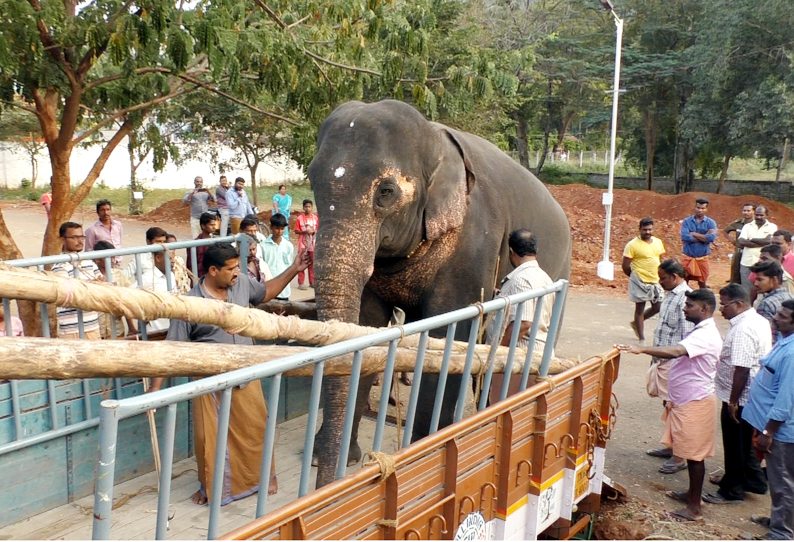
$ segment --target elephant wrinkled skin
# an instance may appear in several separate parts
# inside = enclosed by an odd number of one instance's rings
[[[315,254],[316,292],[319,319],[334,319],[374,326],[386,326],[394,306],[405,310],[408,322],[443,313],[480,301],[481,288],[489,299],[500,255],[499,280],[510,271],[507,240],[512,229],[529,228],[538,237],[538,263],[554,280],[570,277],[571,232],[564,211],[538,179],[488,141],[426,120],[416,109],[402,102],[388,100],[371,104],[351,102],[339,106],[323,123],[318,134],[318,151],[308,170],[320,219]],[[323,426],[316,437],[315,450],[319,464],[317,488],[331,482],[335,476],[349,385],[348,378],[324,378]],[[411,436],[415,440],[428,434],[438,375],[421,375],[420,404]],[[451,423],[462,377],[450,375],[445,392],[440,428]],[[358,423],[373,380],[362,377],[349,459],[361,459],[357,439]],[[470,327],[468,322],[457,325],[457,339],[467,340]]]

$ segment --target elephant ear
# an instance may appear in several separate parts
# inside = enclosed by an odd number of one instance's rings
[[[425,235],[428,240],[433,240],[462,225],[467,211],[468,195],[474,186],[475,175],[465,150],[465,143],[460,133],[437,124],[439,137],[435,159],[427,185],[428,196],[424,214]]]

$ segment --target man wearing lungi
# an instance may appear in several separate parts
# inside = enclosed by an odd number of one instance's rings
[[[661,240],[653,236],[653,220],[649,218],[643,218],[639,225],[640,235],[631,240],[624,249],[622,264],[622,269],[629,278],[628,296],[631,301],[635,303],[634,319],[629,323],[638,338],[641,346],[645,344],[644,327],[644,321],[659,312],[663,291],[659,283],[658,267],[665,252],[664,246]],[[651,303],[650,309],[645,309],[646,301]]]
[[[717,238],[717,225],[715,221],[706,215],[709,202],[707,198],[698,198],[696,202],[695,213],[684,220],[681,227],[681,239],[683,243],[683,252],[685,256],[682,262],[688,274],[687,280],[696,280],[700,288],[706,288],[709,274],[709,262],[710,246]]]
[[[717,405],[714,382],[717,364],[722,347],[722,339],[712,317],[717,304],[713,292],[706,288],[686,293],[684,312],[686,319],[695,324],[694,329],[675,346],[663,347],[644,347],[620,346],[621,350],[636,354],[647,354],[655,357],[672,359],[668,377],[668,400],[663,418],[665,427],[662,443],[672,447],[674,455],[686,459],[689,477],[688,490],[670,491],[666,493],[669,498],[683,503],[687,506],[672,513],[677,519],[688,521],[698,521],[702,519],[701,498],[705,474],[705,458],[714,456],[716,451]]]

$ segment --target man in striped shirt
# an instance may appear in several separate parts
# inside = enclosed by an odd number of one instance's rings
[[[97,340],[101,339],[98,313],[93,311],[80,311],[73,308],[57,307],[58,333],[59,338],[72,339],[84,338],[91,340]],[[53,273],[61,276],[89,280],[101,279],[101,273],[93,260],[78,259],[77,263],[67,262],[56,264],[50,269]],[[83,251],[85,240],[85,236],[81,225],[73,222],[66,222],[60,225],[59,234],[62,241],[62,253],[78,253]],[[81,321],[84,337],[80,336]]]

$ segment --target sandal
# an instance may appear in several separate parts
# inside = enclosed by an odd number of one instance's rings
[[[645,452],[648,456],[661,458],[668,459],[672,457],[672,448],[659,448],[655,449],[650,449]]]
[[[771,528],[770,527],[770,518],[766,516],[762,516],[757,514],[752,514],[750,520],[754,523],[767,529]]]
[[[671,513],[672,518],[677,521],[699,522],[703,521],[703,515],[695,515],[691,513],[688,509],[684,508],[684,509],[677,510]]]
[[[703,494],[701,497],[703,501],[712,504],[720,505],[725,504],[738,504],[744,501],[741,499],[726,499],[717,492],[713,493]]]
[[[666,491],[665,494],[667,497],[673,500],[687,504],[689,503],[688,498],[688,490],[674,490],[672,491]]]
[[[674,474],[683,470],[687,469],[687,463],[682,463],[678,464],[665,462],[657,471],[663,474]]]

